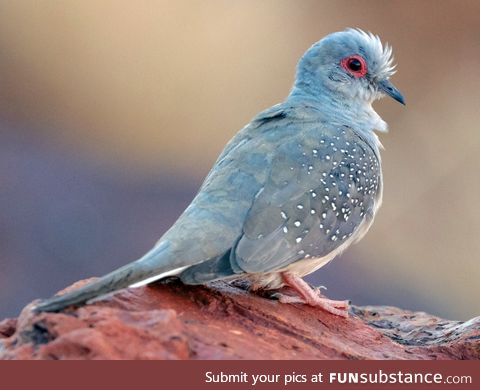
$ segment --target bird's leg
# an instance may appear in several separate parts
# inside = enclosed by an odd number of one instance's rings
[[[349,305],[348,301],[339,301],[331,300],[320,295],[318,290],[313,289],[300,277],[292,273],[284,272],[281,275],[286,285],[287,285],[297,292],[301,296],[297,297],[282,295],[278,300],[283,303],[302,303],[321,308],[329,313],[343,317],[348,317],[348,309]]]

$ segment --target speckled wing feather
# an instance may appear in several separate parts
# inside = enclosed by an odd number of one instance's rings
[[[272,162],[270,174],[263,189],[257,196],[247,216],[243,229],[243,234],[236,247],[231,259],[242,271],[251,273],[275,271],[304,258],[316,258],[326,256],[358,232],[363,222],[372,218],[378,196],[381,177],[377,157],[372,149],[352,130],[346,127],[336,128],[318,123],[308,125],[280,145]]]

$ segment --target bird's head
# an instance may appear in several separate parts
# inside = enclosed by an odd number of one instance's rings
[[[383,46],[378,36],[355,29],[347,29],[347,30],[330,34],[312,46],[304,55],[298,64],[295,88],[311,95],[328,93],[330,98],[346,102],[350,101],[371,103],[377,99],[387,95],[401,103],[406,104],[400,91],[388,80],[394,72],[393,60],[391,46]]]

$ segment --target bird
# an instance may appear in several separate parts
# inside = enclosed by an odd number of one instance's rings
[[[294,294],[277,293],[280,303],[306,304],[340,317],[348,317],[349,302],[330,300],[301,278],[322,267],[367,233],[382,202],[383,187],[380,152],[382,146],[376,132],[387,132],[387,125],[371,106],[375,100],[388,96],[405,105],[404,97],[390,80],[395,71],[391,46],[383,44],[378,36],[354,27],[327,35],[311,46],[299,60],[293,86],[284,101],[261,112],[233,137],[221,153],[191,203],[151,250],[139,259],[78,288],[42,301],[35,306],[35,312],[58,312],[72,305],[82,305],[123,288],[140,286],[173,275],[187,285],[196,285],[218,280],[248,282],[251,291],[290,291]]]

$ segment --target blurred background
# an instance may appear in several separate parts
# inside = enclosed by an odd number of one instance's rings
[[[0,318],[17,315],[23,306],[37,297],[47,297],[78,279],[101,275],[142,255],[175,220],[191,199],[226,142],[258,112],[282,100],[289,92],[297,60],[311,44],[327,34],[350,26],[372,31],[392,44],[399,71],[392,79],[407,98],[406,108],[388,98],[375,104],[377,111],[390,125],[390,133],[382,134],[385,187],[383,207],[367,237],[309,279],[328,288],[327,295],[334,299],[350,298],[354,304],[384,304],[433,313],[451,319],[464,320],[480,314],[480,209],[478,205],[480,186],[478,155],[480,151],[480,2],[476,1],[229,1],[225,0],[179,1],[96,1],[14,0],[0,2]]]

